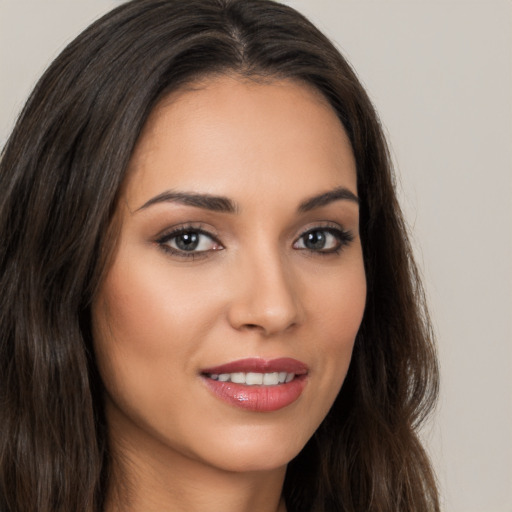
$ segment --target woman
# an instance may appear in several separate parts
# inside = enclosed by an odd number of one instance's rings
[[[437,368],[427,312],[394,190],[388,154],[376,114],[352,70],[327,39],[293,9],[265,0],[135,0],[119,7],[87,29],[53,63],[33,92],[5,148],[1,164],[1,318],[2,410],[0,511],[230,510],[291,511],[429,511],[439,509],[433,472],[415,431],[433,406],[437,390]]]

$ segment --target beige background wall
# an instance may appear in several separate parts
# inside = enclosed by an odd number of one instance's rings
[[[331,36],[353,64],[381,114],[397,164],[401,193],[425,279],[438,335],[442,369],[442,394],[438,414],[424,434],[436,463],[446,512],[512,512],[512,2],[505,0],[285,0],[312,18]],[[39,73],[66,43],[95,17],[121,2],[112,0],[0,0],[0,145],[4,144],[16,115]]]

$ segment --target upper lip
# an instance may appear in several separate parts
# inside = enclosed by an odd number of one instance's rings
[[[247,358],[234,361],[213,367],[206,368],[202,370],[202,374],[217,374],[241,372],[248,373],[246,372],[265,373],[282,372],[293,373],[297,375],[305,374],[309,371],[307,365],[293,358],[286,357],[267,360],[260,358]]]

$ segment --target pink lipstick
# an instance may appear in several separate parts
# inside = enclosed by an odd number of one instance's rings
[[[308,369],[304,363],[291,358],[281,358],[270,360],[255,358],[248,358],[201,370],[201,374],[207,386],[217,397],[231,405],[244,409],[256,412],[269,412],[278,410],[289,405],[299,398],[306,384]]]

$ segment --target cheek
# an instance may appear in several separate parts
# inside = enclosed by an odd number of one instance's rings
[[[347,340],[353,339],[357,333],[361,322],[365,306],[366,296],[366,285],[364,280],[361,280],[356,287],[349,288],[335,289],[331,296],[324,299],[324,308],[319,311],[319,317],[322,316],[324,328],[329,332],[334,339]]]
[[[307,298],[307,308],[310,312],[310,318],[319,332],[323,331],[325,335],[319,337],[329,344],[329,350],[325,352],[345,351],[346,345],[352,345],[361,323],[365,307],[367,287],[364,266],[361,251],[357,249],[347,260],[345,265],[341,265],[331,273],[316,277],[315,281],[309,283],[310,292],[302,294]]]
[[[209,321],[216,306],[215,296],[204,292],[204,284],[187,278],[185,273],[174,273],[170,276],[168,268],[157,261],[147,261],[146,263],[135,265],[121,259],[111,269],[103,285],[93,310],[96,328],[95,340],[105,340],[104,345],[122,346],[124,351],[136,351],[141,359],[158,357],[170,352],[175,355],[193,350],[198,333],[208,330]],[[133,260],[144,262],[144,258],[135,256]]]
[[[192,414],[186,398],[191,392],[187,386],[197,378],[197,363],[201,340],[207,338],[212,319],[217,317],[218,301],[215,296],[204,292],[204,280],[194,280],[184,277],[184,272],[169,274],[169,266],[147,256],[143,257],[132,252],[119,256],[109,271],[92,308],[93,334],[96,358],[107,396],[107,413],[110,426],[118,432],[137,432],[134,439],[139,439],[139,432],[150,432],[155,439],[162,438],[163,433],[187,431],[180,424],[182,417]],[[169,438],[181,439],[182,434],[169,434]],[[183,415],[172,414],[179,409]],[[195,423],[200,424],[200,418],[195,418]]]
[[[131,254],[129,258],[118,258],[106,277],[97,299],[93,305],[93,333],[97,363],[108,394],[123,409],[135,417],[136,409],[143,404],[155,412],[171,399],[166,390],[176,389],[176,396],[184,396],[178,392],[185,381],[184,374],[194,377],[197,347],[210,328],[210,318],[215,317],[216,302],[214,296],[202,293],[202,300],[198,301],[198,284],[177,275],[168,278],[168,269],[157,261]],[[135,260],[142,263],[138,265],[129,265]]]
[[[333,307],[330,315],[325,317],[325,324],[331,333],[331,337],[334,345],[332,351],[338,355],[338,359],[343,370],[343,379],[346,373],[352,352],[356,336],[359,330],[365,309],[367,288],[366,279],[363,262],[361,257],[354,266],[352,272],[345,273],[340,281],[342,283],[332,291],[332,299]],[[343,364],[346,360],[347,364]]]
[[[346,265],[334,270],[327,276],[316,276],[315,282],[316,286],[310,286],[311,291],[307,296],[308,321],[312,342],[310,348],[313,352],[312,356],[318,363],[315,367],[320,369],[320,375],[315,375],[315,398],[313,402],[318,423],[314,425],[315,429],[325,416],[332,405],[341,388],[349,367],[355,340],[363,317],[366,299],[366,279],[362,257],[354,257]]]

